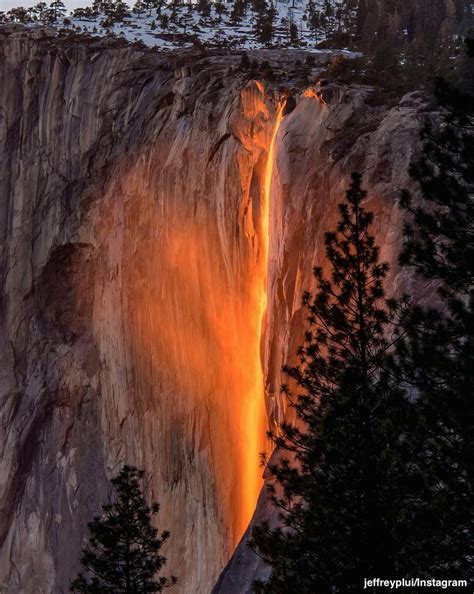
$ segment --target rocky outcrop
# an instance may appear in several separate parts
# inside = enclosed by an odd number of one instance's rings
[[[364,186],[368,191],[367,207],[375,213],[374,232],[381,250],[381,257],[391,264],[386,293],[394,295],[407,292],[420,300],[431,293],[430,287],[415,286],[409,273],[396,267],[401,246],[402,214],[398,207],[398,196],[401,188],[410,186],[408,167],[418,148],[418,132],[420,120],[426,115],[427,97],[418,93],[410,93],[391,109],[378,104],[371,88],[349,88],[333,84],[323,92],[325,104],[315,101],[313,92],[302,96],[293,110],[283,120],[278,133],[272,189],[271,229],[268,290],[270,307],[268,313],[264,357],[268,419],[270,424],[289,418],[293,411],[287,409],[280,391],[282,379],[281,368],[284,363],[294,363],[298,345],[302,344],[305,325],[305,313],[301,306],[302,291],[314,289],[312,266],[325,266],[324,232],[334,228],[338,215],[337,206],[347,187],[349,173],[357,171],[364,173]],[[252,525],[264,521],[276,524],[275,514],[263,490],[250,526],[213,590],[213,594],[251,594],[253,579],[265,579],[269,571],[247,545]]]
[[[322,234],[333,222],[350,170],[363,170],[383,256],[394,262],[399,243],[400,216],[396,203],[398,189],[407,183],[406,169],[416,142],[416,121],[424,107],[423,98],[412,95],[391,109],[375,105],[371,89],[328,86],[322,104],[313,93],[298,98],[277,132],[272,173],[268,255],[264,247],[262,209],[269,143],[274,129],[278,91],[229,70],[240,58],[231,56],[165,55],[102,41],[63,39],[19,30],[0,37],[0,273],[3,282],[0,297],[0,507],[0,585],[10,593],[64,593],[77,568],[87,522],[109,495],[109,479],[125,460],[145,469],[147,495],[161,502],[160,528],[171,528],[167,570],[180,576],[176,593],[209,593],[248,523],[261,485],[256,456],[264,447],[264,427],[287,414],[279,393],[281,363],[292,357],[305,321],[300,302],[301,290],[312,287],[311,266],[321,259]],[[228,593],[249,591],[251,580],[262,570],[245,545],[245,536],[216,591]],[[395,269],[390,281],[394,290],[407,282]],[[263,495],[256,514],[268,513]],[[262,337],[262,303],[266,303],[267,313]],[[268,295],[261,292],[268,269]],[[261,361],[265,378],[265,410]]]

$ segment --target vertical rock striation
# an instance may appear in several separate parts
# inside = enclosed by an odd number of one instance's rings
[[[180,576],[177,592],[208,592],[249,522],[261,484],[258,455],[264,445],[265,418],[259,345],[264,258],[259,240],[261,185],[274,110],[261,85],[226,77],[228,60],[175,59],[95,42],[77,44],[59,39],[40,38],[19,31],[1,39],[1,183],[1,316],[2,506],[0,583],[10,592],[65,592],[76,570],[86,523],[108,496],[108,480],[125,460],[146,470],[148,494],[162,503],[161,525],[171,529],[168,570]]]
[[[176,594],[209,593],[249,522],[261,484],[257,455],[263,449],[266,418],[271,424],[287,414],[279,395],[280,369],[300,341],[305,316],[300,307],[301,290],[311,287],[311,267],[320,258],[323,233],[332,222],[349,172],[356,168],[364,171],[383,255],[393,261],[399,240],[398,188],[406,184],[406,167],[415,143],[415,120],[424,108],[422,98],[412,95],[392,109],[371,105],[371,89],[327,88],[324,105],[313,96],[302,97],[283,119],[275,138],[268,222],[262,219],[267,154],[274,128],[277,99],[264,85],[227,72],[234,57],[187,55],[177,58],[97,41],[78,42],[20,30],[0,37],[0,273],[2,281],[0,297],[0,586],[10,593],[64,593],[76,571],[87,522],[109,495],[108,480],[125,460],[146,470],[148,496],[161,501],[160,528],[171,528],[167,570],[180,576]],[[229,594],[249,591],[251,580],[262,569],[245,546],[245,537],[214,591]],[[264,337],[260,345],[262,302],[267,306]],[[260,497],[256,518],[268,512],[265,496]],[[406,281],[394,271],[391,281],[395,289]],[[263,366],[267,416],[264,409]]]

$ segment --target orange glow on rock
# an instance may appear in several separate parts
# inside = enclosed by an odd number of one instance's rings
[[[200,225],[188,224],[180,228],[177,224],[162,253],[155,261],[150,272],[160,278],[160,291],[140,289],[131,308],[133,317],[134,342],[139,350],[145,350],[153,360],[165,392],[172,394],[173,402],[169,404],[173,419],[170,431],[182,431],[195,458],[202,457],[202,462],[211,470],[222,521],[228,528],[230,549],[237,545],[248,524],[254,510],[261,484],[262,469],[259,464],[259,456],[265,444],[265,411],[262,372],[259,355],[261,299],[254,276],[257,271],[243,279],[232,276],[232,267],[227,268],[223,258],[216,220],[208,219]],[[140,260],[153,263],[152,253],[142,254]],[[175,458],[177,454],[171,450],[165,457]],[[174,480],[172,476],[165,476],[166,482]]]
[[[283,104],[273,114],[261,83],[252,82],[241,94],[241,102],[232,117],[232,137],[225,143],[204,176],[200,145],[190,142],[184,163],[169,159],[169,145],[154,147],[123,174],[120,184],[130,200],[114,221],[105,210],[98,219],[96,232],[106,240],[111,234],[110,226],[124,228],[121,284],[125,292],[120,298],[130,335],[128,358],[132,369],[130,381],[136,385],[136,400],[156,422],[153,437],[160,452],[159,479],[187,509],[178,509],[170,496],[169,502],[160,496],[164,510],[174,515],[173,524],[178,532],[181,518],[190,518],[199,509],[198,519],[215,513],[230,548],[224,553],[230,555],[249,525],[263,482],[259,455],[265,450],[267,422],[261,352],[267,304],[267,279],[270,205],[277,132],[282,119]]]
[[[312,98],[316,99],[319,103],[324,104],[325,104],[324,98],[323,98],[321,90],[317,90],[313,87],[309,87],[302,93],[302,97],[307,98]]]

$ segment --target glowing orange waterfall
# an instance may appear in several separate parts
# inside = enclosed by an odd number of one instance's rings
[[[269,147],[265,173],[262,212],[262,257],[263,277],[262,302],[261,319],[263,324],[265,312],[267,305],[267,279],[268,259],[270,228],[269,230],[271,194],[271,189],[275,157],[275,144],[277,135],[283,116],[284,102],[280,102],[278,106],[275,120],[275,124]]]
[[[275,146],[277,134],[282,120],[284,103],[280,103],[277,109],[274,128],[272,133],[265,170],[261,206],[259,242],[259,275],[255,286],[256,290],[256,324],[259,332],[258,339],[255,343],[256,350],[254,355],[256,363],[255,370],[255,385],[253,397],[249,399],[245,423],[246,429],[245,433],[247,446],[245,450],[246,454],[243,467],[245,472],[242,478],[244,486],[243,506],[246,511],[246,518],[242,518],[246,528],[255,509],[255,505],[262,485],[262,470],[256,463],[257,456],[265,449],[266,416],[265,411],[264,384],[264,376],[261,355],[261,350],[267,305],[267,279],[269,252],[270,224],[270,213],[272,182],[275,159]]]

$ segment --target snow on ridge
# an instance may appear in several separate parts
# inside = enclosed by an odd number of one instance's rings
[[[270,40],[263,41],[256,32],[257,14],[252,7],[252,3],[246,2],[246,12],[238,22],[232,22],[231,16],[235,0],[210,1],[210,14],[204,17],[198,10],[198,0],[191,0],[187,3],[179,5],[175,2],[166,1],[161,9],[146,7],[143,2],[137,3],[141,10],[129,6],[129,15],[117,22],[103,14],[97,16],[85,15],[79,11],[72,11],[66,18],[62,17],[57,20],[54,27],[101,36],[110,35],[161,49],[172,49],[197,45],[234,49],[244,49],[249,50],[267,47],[278,48],[302,48],[315,51],[318,44],[326,40],[330,33],[341,29],[341,14],[342,0],[333,0],[329,3],[331,7],[328,15],[328,0],[281,0],[267,1],[267,9],[274,8],[273,29]],[[311,21],[311,14],[320,14],[323,21],[320,26]]]

